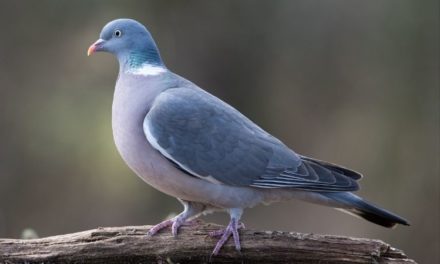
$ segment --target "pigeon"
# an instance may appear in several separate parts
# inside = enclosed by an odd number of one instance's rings
[[[146,235],[151,236],[170,226],[172,234],[176,236],[181,226],[204,214],[216,211],[224,211],[230,214],[230,221],[226,228],[208,234],[219,239],[211,255],[216,255],[231,236],[236,250],[241,251],[239,230],[245,226],[240,220],[244,210],[262,203],[266,204],[293,199],[297,199],[335,208],[385,227],[393,227],[398,224],[409,225],[408,221],[361,198],[353,193],[359,189],[360,173],[338,165],[297,154],[292,149],[257,125],[230,105],[168,69],[161,58],[158,48],[149,31],[140,23],[132,19],[115,19],[104,26],[97,41],[90,46],[87,53],[106,52],[113,54],[119,62],[119,73],[114,93],[112,108],[112,129],[116,147],[126,164],[143,180],[154,188],[178,199],[184,208],[181,213],[152,227]]]

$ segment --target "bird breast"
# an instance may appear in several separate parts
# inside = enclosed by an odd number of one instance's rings
[[[220,208],[248,207],[253,206],[260,202],[262,198],[261,193],[250,188],[229,186],[220,184],[215,184],[205,180],[190,176],[178,169],[170,162],[158,151],[151,146],[146,137],[143,130],[143,121],[157,95],[164,90],[152,82],[138,80],[136,75],[118,79],[114,95],[112,111],[112,124],[114,140],[117,148],[120,154],[129,167],[141,178],[146,182],[155,188],[169,195],[185,200],[199,202],[215,207]]]

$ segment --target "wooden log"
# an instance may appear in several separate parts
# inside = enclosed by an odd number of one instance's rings
[[[210,256],[217,239],[208,236],[209,232],[222,228],[217,225],[198,222],[194,225],[182,227],[176,239],[172,236],[170,230],[165,230],[150,238],[145,235],[150,226],[106,227],[75,233],[28,240],[18,239],[0,239],[0,263],[16,264],[46,263],[103,263],[107,264],[120,263],[210,263],[339,263],[377,263],[384,264],[417,263],[407,257],[403,252],[379,240],[328,235],[308,234],[292,232],[240,230],[242,249],[241,253],[236,251],[231,238],[217,256]]]

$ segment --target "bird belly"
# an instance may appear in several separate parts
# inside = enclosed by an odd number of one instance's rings
[[[114,130],[115,142],[119,152],[126,163],[140,178],[153,187],[169,195],[183,200],[199,202],[218,208],[240,208],[251,207],[259,203],[262,198],[260,192],[248,188],[240,187],[233,187],[225,185],[215,184],[189,175],[176,168],[174,164],[164,157],[148,143],[141,129],[133,129],[129,131]]]
[[[143,121],[151,104],[150,95],[139,92],[136,96],[127,96],[131,92],[137,92],[128,90],[132,88],[119,89],[116,87],[113,104],[112,119],[112,124],[114,140],[117,148],[121,156],[128,166],[141,178],[147,183],[159,190],[171,196],[185,200],[198,202],[219,208],[244,208],[254,206],[262,201],[262,193],[256,189],[244,187],[236,187],[213,183],[199,178],[188,175],[177,168],[158,151],[151,146],[146,137],[143,130]]]

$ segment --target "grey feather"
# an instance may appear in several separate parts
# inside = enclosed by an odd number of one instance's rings
[[[324,164],[309,158],[299,156],[280,141],[266,132],[236,110],[219,99],[198,88],[188,85],[184,87],[169,89],[161,93],[155,100],[144,121],[144,131],[150,133],[156,142],[152,145],[183,170],[192,175],[208,180],[210,176],[220,183],[233,186],[249,186],[259,188],[293,188],[305,190],[334,191],[352,191],[358,189],[355,174],[331,164]]]
[[[109,52],[117,57],[120,67],[113,100],[112,113],[112,128],[116,146],[123,159],[132,170],[146,182],[155,188],[182,201],[186,209],[172,220],[173,233],[176,233],[179,224],[207,209],[227,209],[231,217],[229,228],[236,231],[243,209],[262,203],[268,203],[292,199],[297,199],[334,207],[356,214],[372,222],[389,227],[397,223],[408,224],[406,220],[370,204],[349,192],[359,189],[356,181],[362,178],[360,174],[337,165],[298,155],[280,141],[263,130],[232,107],[201,89],[189,81],[173,73],[165,67],[152,36],[142,24],[130,19],[117,19],[107,24],[103,29],[98,40],[89,47],[88,54],[99,51]],[[158,230],[169,225],[170,219],[152,228]],[[219,241],[214,251],[215,255],[223,242]],[[239,234],[234,234],[236,242]]]

